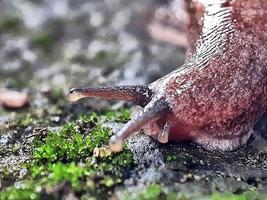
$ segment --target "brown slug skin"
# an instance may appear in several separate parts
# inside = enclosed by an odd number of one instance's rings
[[[203,19],[200,34],[185,64],[169,74],[152,83],[148,87],[142,86],[135,86],[135,95],[139,97],[138,101],[144,97],[144,104],[138,103],[144,107],[142,111],[125,125],[120,132],[111,139],[113,143],[117,141],[122,141],[134,132],[143,128],[146,134],[151,135],[164,143],[170,140],[190,140],[210,150],[234,150],[245,144],[249,138],[254,125],[267,109],[267,22],[267,2],[263,0],[237,0],[229,1],[215,0],[213,1],[203,1],[204,9]],[[71,92],[81,95],[77,89]],[[82,96],[93,96],[88,93]]]

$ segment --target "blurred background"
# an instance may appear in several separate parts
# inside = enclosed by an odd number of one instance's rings
[[[29,94],[31,107],[43,107],[44,99],[44,94],[48,94],[54,91],[67,93],[70,87],[109,85],[120,84],[147,84],[169,72],[184,62],[187,44],[185,30],[186,17],[184,11],[173,13],[174,9],[181,10],[181,6],[176,3],[171,5],[170,1],[134,0],[52,0],[0,0],[0,89],[17,90]],[[166,35],[162,34],[162,24],[165,28],[170,27]],[[174,21],[179,12],[180,21]],[[179,36],[174,34],[180,32]]]

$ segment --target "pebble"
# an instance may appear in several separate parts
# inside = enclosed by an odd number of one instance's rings
[[[29,98],[27,94],[23,92],[12,91],[10,90],[0,90],[0,104],[6,108],[12,109],[16,109],[21,108],[25,106],[29,103]]]

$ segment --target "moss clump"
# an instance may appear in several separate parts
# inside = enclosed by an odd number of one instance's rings
[[[98,123],[99,119],[96,115],[97,114],[93,114],[88,116],[84,116],[75,122],[67,123],[59,132],[51,131],[44,141],[37,141],[33,153],[36,162],[49,162],[62,161],[66,162],[71,161],[78,161],[83,158],[93,155],[93,151],[95,147],[99,147],[107,143],[112,133],[111,129],[102,126]]]
[[[54,185],[61,182],[69,182],[73,188],[77,190],[81,188],[81,177],[85,176],[87,171],[86,167],[84,165],[77,163],[74,162],[68,163],[57,162],[52,164],[51,163],[46,166],[42,165],[37,167],[39,168],[35,168],[31,169],[33,170],[32,176],[39,177],[37,176],[42,177],[38,183],[40,186],[44,185],[52,187]],[[32,167],[36,167],[38,166],[34,166]]]
[[[221,199],[230,200],[262,200],[266,199],[266,195],[260,194],[259,192],[253,191],[246,191],[240,194],[224,193],[214,193],[211,195],[211,199],[214,200],[223,200]]]
[[[217,192],[210,195],[206,195],[192,192],[193,193],[184,192],[180,191],[176,192],[173,190],[164,186],[157,184],[152,184],[147,186],[142,190],[136,193],[132,194],[126,191],[127,192],[122,192],[122,196],[121,194],[119,198],[121,200],[163,200],[161,199],[168,200],[223,200],[255,200],[257,199],[262,200],[266,199],[266,195],[260,194],[259,192],[253,191],[246,191],[240,194],[226,193],[219,193]]]
[[[178,156],[175,154],[169,154],[167,155],[165,160],[169,162],[171,161],[175,161],[178,160]]]
[[[65,126],[60,132],[53,132],[55,131],[50,132],[48,136],[45,140],[44,142],[38,142],[34,151],[33,154],[34,157],[36,162],[53,162],[62,160],[67,161],[69,161],[80,157],[80,155],[84,153],[82,150],[83,146],[84,148],[85,143],[82,139],[83,136],[78,131],[76,132],[75,128],[75,124],[71,123]]]
[[[26,183],[17,183],[12,187],[7,188],[4,192],[0,192],[0,200],[19,200],[40,199],[40,194],[35,190],[36,188],[35,184],[33,181],[29,181]]]
[[[122,109],[118,112],[119,111],[110,111],[105,114],[106,119],[110,121],[122,122],[123,123],[128,122],[126,121],[130,120],[131,114],[129,110],[127,109]]]
[[[39,34],[32,39],[32,44],[35,46],[44,50],[48,50],[51,49],[52,45],[54,44],[54,40],[53,39],[49,34],[45,33],[41,33]]]
[[[9,17],[4,17],[0,19],[0,34],[4,32],[8,32],[12,31],[14,32],[18,31],[21,26],[22,22],[19,16],[7,16]]]
[[[110,128],[101,126],[101,123],[109,120],[107,116],[100,117],[93,113],[91,114],[82,116],[77,120],[66,124],[58,131],[51,131],[42,141],[36,140],[33,146],[33,159],[32,163],[28,164],[28,180],[24,180],[22,184],[28,187],[21,187],[11,186],[0,193],[0,199],[19,199],[19,194],[23,193],[25,199],[36,198],[41,198],[44,194],[50,198],[57,198],[57,194],[47,192],[61,183],[68,183],[71,187],[75,194],[79,197],[88,195],[89,196],[104,199],[112,192],[115,185],[119,184],[129,175],[129,171],[133,165],[133,158],[131,153],[126,146],[123,152],[111,154],[101,157],[93,156],[94,148],[100,148],[107,144],[112,132]],[[126,120],[125,115],[126,111],[124,110],[124,114],[115,113],[116,116],[124,116],[115,121]]]
[[[127,192],[123,194],[122,200],[160,200],[164,199],[169,200],[180,200],[176,194],[177,193],[171,192],[166,192],[164,187],[158,184],[153,184],[149,185],[141,191],[133,195]],[[185,200],[187,199],[182,199]]]
[[[147,187],[144,192],[140,193],[137,198],[140,199],[157,199],[161,198],[160,195],[161,197],[162,190],[160,185],[152,184],[154,185],[151,185],[147,186]]]
[[[33,124],[34,120],[32,117],[28,116],[27,117],[21,120],[20,123],[22,126],[28,126],[32,124]]]

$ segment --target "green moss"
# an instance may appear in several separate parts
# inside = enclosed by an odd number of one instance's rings
[[[166,161],[174,161],[178,160],[178,159],[177,155],[173,154],[170,154],[166,156]]]
[[[68,185],[78,198],[85,199],[88,197],[98,199],[107,199],[110,195],[114,194],[114,188],[122,183],[128,177],[133,166],[133,156],[125,144],[124,149],[121,153],[106,154],[105,156],[93,156],[95,148],[105,148],[112,133],[111,129],[101,125],[103,123],[109,121],[126,122],[130,115],[128,110],[122,110],[118,111],[112,111],[100,117],[94,113],[82,116],[78,119],[74,121],[66,123],[59,131],[50,131],[45,139],[36,138],[33,145],[33,161],[29,164],[24,163],[24,168],[26,165],[28,172],[27,179],[19,183],[7,188],[0,192],[0,200],[9,199],[41,199],[45,197],[48,199],[59,199],[59,192],[50,193],[47,191],[53,191],[53,189],[60,185]],[[152,184],[143,189],[142,191],[132,194],[125,192],[122,199],[131,200],[158,200],[162,199],[169,200],[193,200],[197,199],[216,200],[222,199],[231,200],[249,200],[262,199],[259,193],[245,192],[241,194],[229,194],[215,193],[211,195],[201,196],[192,193],[185,193],[181,191],[176,191],[158,184]],[[177,161],[192,164],[189,158],[185,160],[183,155],[178,156],[169,154],[166,158],[169,161]],[[25,119],[26,122],[31,120]]]
[[[265,199],[267,197],[265,195],[265,198],[264,197],[260,197],[260,194],[258,192],[254,191],[245,191],[244,193],[240,194],[224,193],[216,193],[212,194],[211,199],[214,200],[223,200],[221,199],[230,200],[252,200],[263,199],[261,200]]]
[[[255,200],[257,199],[262,200],[266,199],[266,196],[259,193],[260,192],[252,191],[246,191],[240,194],[226,193],[221,193],[217,192],[210,195],[206,195],[192,192],[193,193],[191,193],[180,191],[177,192],[172,189],[169,186],[168,188],[164,186],[157,184],[153,184],[146,186],[143,190],[133,193],[129,193],[128,191],[124,192],[120,196],[119,200],[163,200],[161,199],[168,200]]]
[[[44,142],[37,142],[36,147],[33,153],[34,157],[36,161],[44,162],[67,161],[77,161],[82,158],[93,155],[93,151],[95,147],[99,147],[105,144],[107,144],[109,139],[112,134],[111,129],[104,127],[102,127],[98,124],[91,128],[86,126],[86,121],[90,126],[90,122],[94,123],[98,120],[95,114],[86,117],[84,115],[81,119],[76,122],[69,123],[63,126],[63,128],[58,132],[50,132],[47,138],[46,137]],[[95,121],[89,121],[93,119]]]
[[[122,109],[119,111],[110,111],[105,114],[107,120],[111,121],[115,121],[119,122],[124,123],[130,120],[131,114],[129,110],[127,109]]]
[[[46,33],[41,33],[39,34],[32,39],[32,44],[35,46],[45,50],[49,50],[52,46],[54,42],[51,36],[50,36]]]
[[[21,120],[20,123],[22,126],[28,126],[32,124],[33,124],[34,121],[32,117],[27,116],[27,117]]]
[[[141,199],[157,199],[159,198],[162,191],[161,190],[161,186],[159,185],[151,185],[147,187],[144,193],[140,194],[139,197]]]
[[[40,194],[35,190],[36,188],[35,183],[31,181],[26,182],[28,183],[19,183],[12,187],[7,188],[4,192],[0,192],[0,200],[23,200],[36,199],[40,199]]]
[[[14,31],[14,32],[19,30],[18,29],[20,28],[22,22],[19,16],[11,16],[4,18],[0,18],[0,33]]]
[[[46,191],[61,183],[70,183],[73,191],[79,196],[89,196],[102,199],[107,197],[116,185],[120,184],[129,174],[129,170],[133,167],[133,158],[131,152],[128,150],[126,145],[124,145],[125,150],[119,153],[115,153],[102,157],[97,157],[93,156],[93,152],[96,147],[102,147],[108,144],[108,141],[112,133],[111,129],[101,126],[100,122],[104,122],[108,120],[106,116],[100,117],[94,113],[82,116],[77,120],[66,124],[58,131],[50,131],[46,138],[41,141],[36,139],[33,146],[33,159],[32,163],[28,164],[28,179],[22,183],[27,186],[26,189],[11,186],[0,193],[2,199],[17,199],[20,195],[27,200],[33,197],[38,198]],[[115,114],[123,117],[115,120],[118,121],[125,119],[125,114]],[[51,197],[52,194],[45,194]]]
[[[3,179],[10,177],[10,171],[6,168],[8,167],[4,167],[1,172],[1,174],[0,178],[4,178]]]
[[[166,191],[166,188],[158,184],[152,184],[147,186],[144,189],[134,194],[131,194],[127,192],[125,193],[123,193],[123,197],[120,199],[127,200],[163,200],[161,199],[168,200],[187,200],[182,197],[181,199],[175,192],[170,191]]]
[[[71,184],[73,188],[79,188],[81,187],[80,182],[80,178],[85,175],[86,171],[85,167],[78,165],[73,162],[72,162],[68,164],[64,164],[60,162],[58,163],[56,163],[50,166],[50,172],[49,176],[50,180],[50,183],[57,183],[65,181],[69,181]]]

